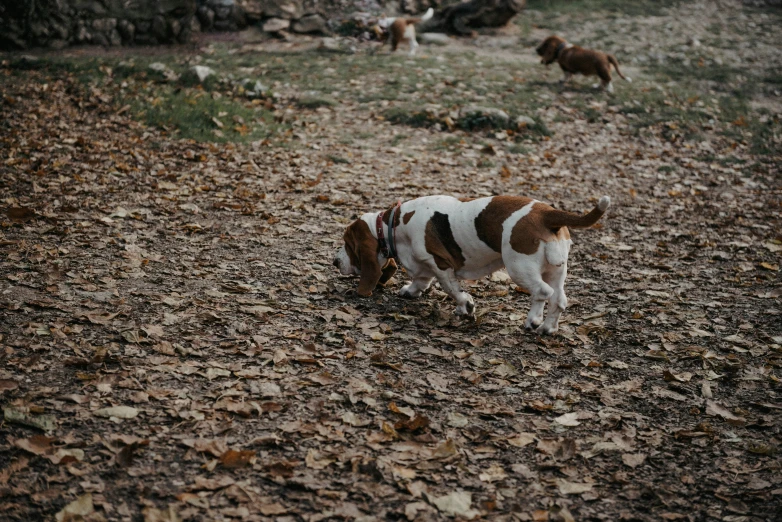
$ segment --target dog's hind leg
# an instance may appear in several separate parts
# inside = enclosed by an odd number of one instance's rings
[[[540,271],[541,261],[538,257],[544,253],[540,251],[531,255],[525,255],[514,252],[503,255],[508,273],[515,283],[529,292],[531,296],[531,307],[525,322],[525,330],[536,330],[543,322],[545,303],[550,300],[555,293],[554,289],[542,279]]]
[[[416,40],[415,37],[414,37],[410,39],[410,45],[409,56],[413,57],[416,53],[417,49],[419,45]]]
[[[417,44],[415,29],[413,25],[409,25],[405,31],[405,37],[409,43],[409,56],[413,57],[416,53],[418,46],[418,42]]]
[[[546,335],[554,333],[558,330],[558,322],[567,305],[567,300],[564,289],[564,284],[567,273],[567,264],[565,263],[561,266],[557,267],[554,271],[547,274],[545,278],[547,282],[554,291],[548,301],[548,311],[545,320],[535,331],[540,335]]]
[[[601,80],[599,84],[595,84],[593,88],[600,88],[610,93],[613,93],[612,78],[609,68],[607,67],[598,69],[597,74]]]

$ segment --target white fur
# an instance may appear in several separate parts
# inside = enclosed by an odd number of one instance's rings
[[[378,26],[384,29],[386,29],[390,27],[390,26],[396,19],[395,17],[387,18],[389,17],[384,17],[378,20]]]
[[[479,279],[505,267],[512,280],[531,294],[532,302],[525,324],[526,329],[534,329],[541,334],[549,334],[558,330],[558,321],[567,304],[564,288],[571,239],[546,242],[534,253],[529,255],[516,252],[510,245],[511,234],[516,223],[529,213],[538,202],[534,200],[508,217],[502,224],[502,252],[496,252],[479,238],[474,220],[491,201],[491,197],[464,202],[449,196],[427,196],[404,202],[399,209],[400,222],[394,231],[398,260],[412,280],[398,291],[402,297],[418,298],[436,278],[443,290],[456,301],[456,315],[474,315],[475,308],[473,298],[461,289],[458,281]],[[457,271],[440,269],[425,248],[425,227],[435,212],[448,215],[451,232],[465,259],[464,266]],[[359,273],[356,268],[348,266],[350,262],[343,246],[334,261],[344,275]],[[361,217],[368,225],[375,238],[378,213],[368,213]],[[610,198],[603,196],[597,206],[604,211],[610,205]],[[382,267],[387,260],[378,253],[378,262]],[[415,212],[406,224],[403,219],[409,212]],[[544,306],[548,303],[548,313],[544,319]]]

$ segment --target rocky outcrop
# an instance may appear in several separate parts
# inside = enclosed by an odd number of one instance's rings
[[[426,32],[441,32],[464,36],[473,35],[475,30],[481,28],[498,28],[507,25],[526,5],[526,0],[471,0],[463,2],[456,3],[435,11],[434,16],[429,20],[418,25],[417,31],[421,33]]]
[[[0,3],[0,49],[22,49],[35,46],[59,48],[77,44],[92,44],[106,46],[116,46],[126,44],[150,44],[184,42],[189,40],[192,29],[192,20],[196,10],[196,0],[17,0]]]
[[[256,25],[266,32],[273,34],[282,34],[288,31],[305,34],[328,34],[327,16],[336,13],[330,4],[343,3],[347,5],[363,3],[359,1],[346,2],[323,0],[198,0],[198,18],[202,28],[208,31],[234,30],[249,25]]]
[[[35,46],[60,48],[65,46],[90,44],[106,46],[187,42],[195,31],[235,31],[252,25],[272,35],[284,37],[290,32],[304,34],[356,36],[361,40],[372,38],[370,27],[381,12],[392,16],[401,13],[421,14],[431,7],[435,8],[435,17],[419,26],[419,34],[427,31],[469,35],[474,27],[500,26],[506,23],[524,6],[526,0],[472,0],[464,3],[454,0],[9,0],[0,2],[0,49],[22,49]],[[446,44],[445,37],[431,37],[429,43]]]

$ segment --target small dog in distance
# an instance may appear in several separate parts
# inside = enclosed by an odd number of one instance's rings
[[[565,75],[561,83],[566,84],[574,74],[582,74],[586,76],[597,75],[601,80],[599,84],[594,84],[595,88],[601,88],[610,93],[613,92],[611,69],[612,65],[619,76],[629,82],[633,81],[626,77],[620,72],[618,62],[613,55],[572,45],[560,37],[554,35],[547,37],[535,51],[541,58],[541,63],[548,65],[557,60]]]

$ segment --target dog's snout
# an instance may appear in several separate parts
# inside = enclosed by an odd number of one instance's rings
[[[338,258],[334,258],[332,265],[336,267],[336,268],[340,268],[340,262]]]

